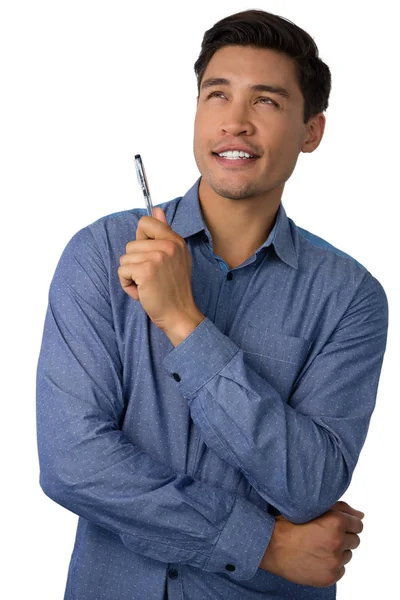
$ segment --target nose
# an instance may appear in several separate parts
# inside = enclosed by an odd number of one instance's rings
[[[221,130],[225,133],[235,136],[242,135],[250,135],[254,133],[255,127],[251,120],[247,106],[242,102],[231,102],[230,106],[227,105],[221,125]]]

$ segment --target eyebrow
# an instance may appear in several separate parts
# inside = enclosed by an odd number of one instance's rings
[[[258,84],[248,86],[251,91],[260,92],[267,92],[279,95],[287,99],[291,99],[289,92],[284,88],[280,86],[276,85]],[[201,86],[201,90],[211,87],[218,86],[227,86],[231,85],[230,81],[224,78],[209,78],[202,82]]]

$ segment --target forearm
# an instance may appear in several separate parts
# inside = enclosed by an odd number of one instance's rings
[[[274,367],[279,368],[281,389],[286,381],[294,381],[297,373],[291,362],[291,346],[272,348],[272,358],[260,356],[267,366],[265,378],[250,367],[239,347],[219,330],[210,320],[206,319],[165,358],[164,364],[168,372],[180,375],[174,378],[181,394],[187,399],[193,420],[201,430],[205,442],[223,459],[242,471],[252,486],[288,519],[295,523],[305,522],[323,513],[342,496],[349,484],[367,433],[370,419],[373,410],[386,341],[387,315],[384,294],[375,281],[367,277],[364,287],[335,331],[317,353],[310,358],[302,373],[296,380],[296,386],[289,398],[290,386],[286,385],[287,395],[283,395],[270,381],[274,381]],[[273,352],[277,348],[278,354],[274,363]],[[294,360],[303,358],[294,354]]]
[[[135,446],[117,427],[111,416],[106,414],[95,404],[59,391],[40,364],[38,383],[38,443],[41,472],[40,481],[44,492],[55,501],[76,514],[119,535],[126,546],[135,552],[163,562],[181,562],[206,570],[225,573],[239,579],[249,579],[254,575],[267,545],[274,526],[274,518],[246,500],[226,491],[172,470]],[[235,573],[226,573],[226,564],[235,564]]]
[[[294,523],[306,522],[320,515],[342,496],[349,484],[354,465],[345,448],[326,430],[309,417],[301,414],[283,402],[275,390],[250,369],[244,367],[246,375],[242,375],[240,385],[224,373],[237,372],[244,366],[239,352],[219,375],[218,380],[211,381],[189,399],[192,418],[201,431],[205,442],[222,458],[243,472],[244,476],[260,495],[276,508],[288,519]],[[255,393],[260,387],[263,392]]]

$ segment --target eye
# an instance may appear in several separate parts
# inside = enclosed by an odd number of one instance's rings
[[[207,97],[207,98],[216,97],[220,97],[224,95],[223,92],[215,91],[213,92],[211,92]]]
[[[260,97],[258,100],[262,101],[265,100],[269,102],[260,102],[263,104],[267,104],[271,103],[277,107],[279,107],[279,105],[274,101],[271,98],[267,97]]]

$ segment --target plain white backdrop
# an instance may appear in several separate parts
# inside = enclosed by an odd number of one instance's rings
[[[2,375],[1,492],[3,557],[0,595],[4,600],[32,598],[62,600],[78,517],[47,498],[40,489],[35,426],[35,375],[50,282],[62,249],[77,230],[107,214],[144,205],[134,171],[133,154],[142,153],[155,205],[184,194],[199,175],[192,153],[193,120],[195,112],[196,84],[193,65],[199,53],[203,33],[219,19],[242,9],[260,8],[290,19],[312,35],[332,73],[332,89],[324,139],[314,154],[302,154],[284,192],[283,203],[289,216],[300,226],[320,236],[357,259],[383,284],[389,300],[390,330],[375,412],[352,482],[343,499],[366,513],[361,543],[338,586],[339,600],[397,598],[398,560],[399,395],[396,383],[395,340],[399,334],[398,247],[397,243],[399,130],[398,119],[398,34],[394,2],[365,3],[282,0],[254,4],[223,0],[214,3],[109,1],[2,1],[0,5],[0,112],[1,258]]]

